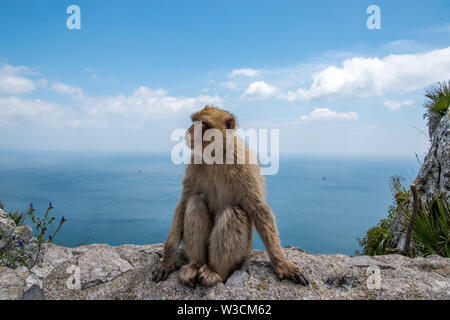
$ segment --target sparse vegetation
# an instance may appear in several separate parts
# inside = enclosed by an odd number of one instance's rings
[[[19,240],[15,234],[7,238],[6,234],[0,229],[0,243],[2,243],[0,250],[0,267],[6,267],[10,268],[15,269],[19,266],[26,266],[27,256],[25,251],[23,242]]]
[[[50,211],[54,208],[51,202],[47,209],[42,218],[35,215],[35,209],[31,203],[28,211],[28,215],[31,219],[36,228],[33,228],[38,242],[38,253],[36,256],[36,261],[41,249],[43,243],[50,243],[54,241],[56,235],[59,231],[66,220],[63,216],[59,221],[59,223],[56,229],[51,236],[50,234],[46,240],[45,236],[49,228],[55,219],[55,217],[49,217],[48,215]]]
[[[413,226],[411,235],[412,245],[411,255],[415,256],[426,256],[432,254],[439,255],[445,257],[450,257],[450,208],[449,197],[443,193],[436,195],[425,204],[420,203],[418,214]],[[395,200],[393,204],[389,206],[387,219],[382,219],[375,227],[368,230],[365,236],[361,239],[357,239],[362,248],[362,252],[356,249],[355,254],[360,255],[382,255],[397,252],[395,240],[393,236],[389,230],[394,220],[398,218],[405,231],[409,223],[412,211],[410,204],[411,191],[405,188],[399,177],[393,176],[391,183],[391,189]]]
[[[441,115],[444,115],[449,107],[450,103],[450,81],[443,81],[442,83],[440,82],[431,85],[425,89],[425,94],[426,100],[424,106],[427,110],[425,114],[424,113],[424,118],[429,118],[432,111]]]
[[[410,191],[405,188],[400,177],[394,175],[391,179],[391,190],[394,200],[392,204],[388,207],[388,216],[386,219],[382,219],[377,225],[368,230],[362,239],[358,238],[357,241],[362,248],[362,252],[358,250],[354,251],[356,255],[382,255],[387,254],[396,247],[395,239],[389,230],[394,220],[400,215],[405,214],[403,213],[409,209],[409,203]]]
[[[19,226],[23,224],[25,219],[26,213],[17,211],[13,212],[8,212],[9,217],[14,221],[17,226]]]
[[[11,219],[13,219],[16,225],[18,226],[23,224],[25,219],[26,213],[27,212],[20,212],[17,210],[13,212],[11,211],[7,211],[7,213]],[[0,209],[5,210],[4,206],[2,202],[0,202]]]
[[[416,255],[426,256],[433,254],[439,255],[445,257],[450,257],[450,209],[449,198],[446,194],[442,193],[437,195],[436,195],[425,204],[420,205],[417,217],[412,230],[412,242],[414,246]],[[409,223],[410,213],[402,217],[402,221],[405,225]]]
[[[362,252],[358,250],[354,250],[356,255],[367,255],[371,256],[376,255],[382,255],[387,254],[389,249],[395,248],[395,239],[389,231],[388,225],[390,226],[388,219],[383,219],[378,224],[367,231],[365,236],[361,239],[357,238],[359,245],[363,248]]]
[[[63,215],[56,228],[51,235],[48,231],[55,219],[55,217],[49,217],[49,212],[54,208],[51,202],[42,217],[35,214],[35,209],[31,203],[29,209],[25,214],[13,213],[11,217],[15,222],[17,226],[24,221],[26,216],[31,219],[34,236],[37,240],[38,250],[34,261],[29,261],[30,257],[28,257],[25,251],[24,244],[15,234],[7,237],[4,231],[0,230],[0,242],[2,245],[0,249],[0,266],[12,268],[16,268],[21,265],[27,266],[29,264],[34,265],[39,255],[43,243],[49,243],[53,242],[57,234],[66,220]]]

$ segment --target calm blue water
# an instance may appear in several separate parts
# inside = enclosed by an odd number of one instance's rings
[[[8,210],[26,210],[29,203],[33,203],[38,212],[44,211],[51,200],[55,208],[51,213],[59,218],[64,215],[68,219],[57,238],[57,243],[69,246],[75,246],[83,242],[117,245],[127,243],[146,244],[164,241],[167,235],[173,212],[179,197],[184,167],[172,164],[169,154],[119,153],[34,152],[0,151],[0,199]],[[389,186],[390,176],[397,174],[406,178],[406,182],[411,183],[418,171],[419,165],[415,157],[390,159],[384,158],[317,157],[306,156],[302,157],[281,157],[278,175],[266,177],[267,183],[268,201],[276,216],[282,244],[298,246],[313,253],[336,253],[353,254],[358,247],[356,237],[361,237],[368,228],[387,215],[386,206],[392,202]],[[264,248],[258,236],[254,244],[254,248]]]

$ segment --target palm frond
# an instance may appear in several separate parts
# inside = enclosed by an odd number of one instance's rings
[[[431,112],[434,112],[443,115],[445,114],[450,104],[450,81],[443,81],[442,83],[440,82],[433,84],[429,86],[425,89],[425,95],[426,99],[424,105],[427,110],[425,114],[424,113],[424,118],[429,118]]]
[[[446,257],[450,257],[450,238],[449,234],[450,230],[450,222],[449,197],[443,193],[442,193],[432,198],[427,204],[421,206],[412,231],[412,238],[414,245],[420,249],[423,255],[437,254]]]

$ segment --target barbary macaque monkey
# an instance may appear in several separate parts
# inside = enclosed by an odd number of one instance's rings
[[[179,281],[188,287],[194,287],[197,281],[204,286],[212,286],[221,281],[225,282],[231,272],[240,266],[243,260],[251,251],[254,225],[265,246],[275,272],[279,279],[288,279],[306,286],[310,282],[302,273],[298,266],[287,260],[282,250],[274,216],[265,198],[264,181],[257,161],[251,162],[252,155],[245,143],[233,133],[230,145],[224,137],[223,148],[232,148],[231,165],[226,150],[222,151],[223,161],[216,161],[211,164],[194,164],[196,153],[195,143],[200,143],[200,153],[213,141],[204,138],[204,133],[209,129],[217,129],[225,136],[236,129],[236,119],[231,113],[212,106],[207,106],[202,110],[193,114],[191,118],[194,123],[186,132],[186,143],[194,151],[191,156],[191,160],[186,169],[181,197],[176,208],[165,247],[162,261],[153,273],[153,280],[157,282],[166,279],[170,273],[176,269],[178,264],[178,248],[181,241],[189,263],[182,266],[178,274]],[[238,162],[239,151],[244,151],[245,161]],[[195,128],[200,131],[200,139],[194,135]]]

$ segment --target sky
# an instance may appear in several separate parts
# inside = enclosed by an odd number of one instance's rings
[[[450,79],[450,5],[448,0],[429,1],[263,1],[200,1],[107,1],[1,0],[0,5],[0,149],[65,150],[170,151],[176,143],[170,139],[173,130],[190,126],[190,114],[208,104],[219,106],[234,113],[241,128],[279,129],[281,153],[311,154],[424,155],[429,145],[426,122],[423,118],[424,87],[433,83]],[[66,22],[74,13],[65,11],[73,4],[80,8],[80,29],[69,29]],[[371,4],[380,7],[380,28],[368,29],[367,21],[374,13],[366,11]]]

